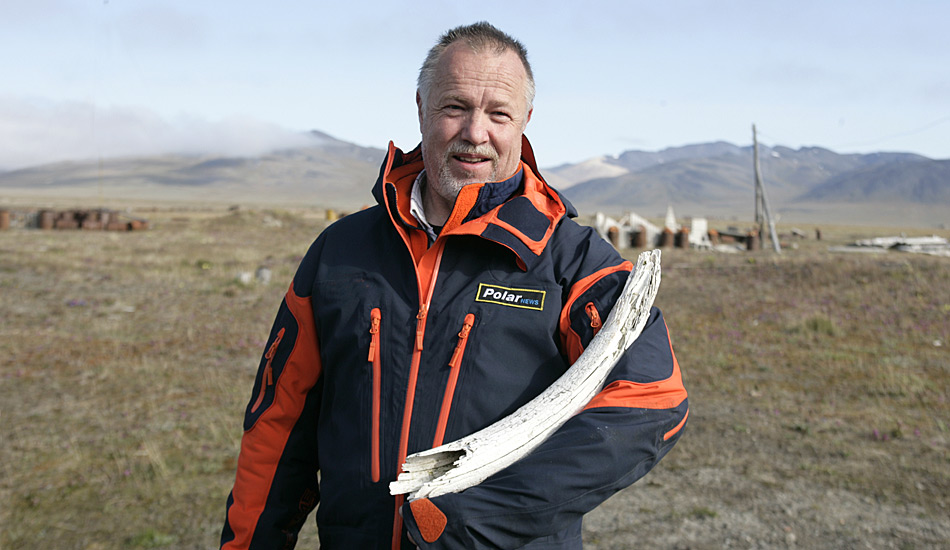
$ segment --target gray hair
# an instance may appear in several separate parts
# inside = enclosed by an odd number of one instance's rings
[[[527,74],[527,83],[525,87],[525,97],[528,112],[532,109],[535,92],[535,84],[532,70],[527,58],[527,51],[522,43],[487,22],[483,21],[474,24],[457,27],[446,32],[442,35],[436,45],[431,48],[420,70],[417,82],[417,90],[420,96],[423,106],[427,103],[428,95],[435,77],[436,67],[443,52],[452,44],[463,39],[476,53],[490,50],[499,56],[509,50],[515,52],[519,57]]]

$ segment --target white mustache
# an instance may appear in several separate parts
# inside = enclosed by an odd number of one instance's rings
[[[490,145],[486,145],[476,146],[462,142],[456,142],[451,144],[446,152],[447,156],[458,154],[472,155],[486,158],[492,161],[498,161],[498,155],[494,148]]]

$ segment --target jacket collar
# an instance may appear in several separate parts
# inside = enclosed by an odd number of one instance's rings
[[[515,253],[521,266],[527,269],[535,265],[557,225],[564,216],[574,217],[578,214],[571,204],[543,180],[537,167],[533,151],[526,137],[522,137],[521,182],[512,187],[512,179],[502,182],[469,185],[463,188],[440,236],[466,234],[479,236],[498,243]],[[386,209],[398,230],[408,235],[417,229],[418,224],[409,212],[411,185],[423,168],[421,145],[405,154],[390,141],[387,154],[372,192],[378,203]]]

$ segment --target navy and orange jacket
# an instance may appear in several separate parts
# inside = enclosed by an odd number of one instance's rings
[[[540,178],[529,143],[524,139],[521,171],[509,181],[464,186],[446,223],[432,244],[409,212],[409,189],[423,167],[420,148],[405,154],[391,144],[373,192],[379,204],[335,222],[318,237],[302,261],[277,314],[246,411],[236,481],[229,499],[221,547],[228,550],[291,548],[307,515],[315,508],[322,549],[409,549],[408,532],[421,548],[581,548],[581,516],[641,477],[673,446],[687,420],[687,397],[662,315],[655,307],[642,334],[613,370],[600,394],[531,454],[474,487],[461,492],[412,502],[389,495],[389,486],[407,455],[474,433],[511,413],[551,385],[578,357],[608,314],[633,266],[590,229],[573,222],[574,209]]]

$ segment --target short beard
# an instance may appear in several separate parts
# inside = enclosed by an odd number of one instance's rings
[[[446,151],[436,185],[431,187],[437,187],[436,192],[445,198],[454,201],[463,187],[473,183],[483,183],[495,181],[497,176],[498,155],[494,148],[489,145],[475,146],[460,142],[454,142]],[[449,167],[451,157],[458,154],[467,154],[485,157],[493,165],[487,182],[468,181],[460,179],[453,174]]]

